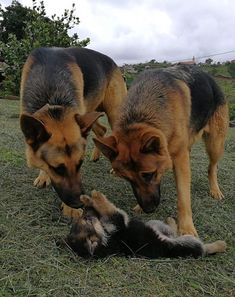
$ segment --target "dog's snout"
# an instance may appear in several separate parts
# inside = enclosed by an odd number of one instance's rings
[[[156,186],[153,192],[148,193],[144,192],[142,193],[138,188],[138,187],[132,185],[133,191],[138,202],[140,206],[143,210],[146,213],[150,213],[154,212],[159,205],[160,203],[160,185],[156,185]]]
[[[56,192],[61,200],[67,205],[73,208],[78,208],[82,206],[83,205],[81,201],[80,200],[80,196],[85,193],[82,187],[78,188],[75,189],[77,190],[69,189],[65,188],[53,183],[53,187]]]

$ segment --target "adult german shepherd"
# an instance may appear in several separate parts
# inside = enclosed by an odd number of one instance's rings
[[[223,195],[219,188],[217,180],[217,162],[223,153],[225,137],[228,125],[228,107],[222,92],[211,76],[195,67],[177,65],[166,69],[145,71],[133,83],[128,93],[127,99],[122,109],[120,118],[115,125],[112,136],[94,139],[96,145],[111,162],[115,173],[129,181],[140,206],[146,213],[153,212],[160,202],[160,180],[165,171],[173,167],[174,171],[178,198],[178,225],[180,234],[197,234],[192,218],[190,191],[191,176],[190,169],[190,150],[193,143],[202,135],[210,161],[208,172],[210,192],[215,199],[222,199]]]
[[[34,181],[34,185],[40,187],[51,182],[62,201],[72,207],[80,207],[79,196],[83,193],[80,172],[80,168],[84,158],[87,134],[91,128],[99,138],[105,134],[106,128],[96,121],[105,111],[112,128],[119,108],[126,94],[126,86],[121,73],[119,69],[112,59],[107,56],[93,50],[82,48],[40,48],[33,51],[28,58],[23,68],[21,84],[21,108],[20,125],[26,139],[26,154],[28,165],[41,169],[39,175]],[[93,152],[93,160],[98,160],[99,152],[97,148]]]

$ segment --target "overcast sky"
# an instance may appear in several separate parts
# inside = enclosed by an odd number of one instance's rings
[[[199,58],[207,55],[234,51],[233,53],[221,55],[217,55],[210,57],[215,61],[224,61],[235,59],[235,0],[120,0],[70,0],[62,1],[44,0],[45,5],[48,16],[54,14],[61,15],[65,8],[71,8],[73,1],[76,5],[76,14],[80,19],[80,24],[76,29],[81,39],[88,37],[92,40],[88,47],[106,54],[112,57],[118,64],[144,62],[154,59],[158,61],[179,61],[185,59],[191,59],[194,55],[197,61],[205,61]],[[32,6],[32,0],[20,0],[21,3],[28,6]],[[12,1],[4,0],[0,0],[0,3],[9,5]]]

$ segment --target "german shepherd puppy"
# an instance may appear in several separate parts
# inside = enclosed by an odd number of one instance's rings
[[[21,84],[21,108],[20,125],[26,139],[26,154],[28,165],[41,169],[39,175],[34,181],[34,185],[40,187],[51,182],[62,201],[72,207],[80,207],[79,197],[83,192],[80,174],[80,169],[85,155],[86,137],[91,128],[99,138],[105,134],[106,128],[96,120],[105,112],[112,128],[116,117],[118,109],[126,94],[126,86],[120,70],[111,58],[95,51],[83,48],[40,48],[33,51],[29,56],[23,68]],[[93,153],[93,160],[98,160],[99,152],[96,148]]]
[[[101,193],[93,190],[92,197],[81,195],[81,200],[85,206],[84,214],[73,224],[70,232],[65,241],[78,255],[85,257],[93,256],[98,257],[104,257],[109,255],[120,254],[141,257],[153,258],[164,257],[198,257],[226,251],[226,244],[223,240],[208,244],[204,244],[196,237],[189,235],[177,236],[177,226],[173,218],[168,218],[168,226],[159,220],[152,220],[146,223],[136,219],[129,219],[128,215],[122,210],[118,208],[113,204]]]
[[[160,181],[165,171],[173,167],[175,176],[178,199],[178,213],[179,233],[197,235],[192,218],[190,191],[191,176],[190,169],[190,150],[193,143],[202,136],[205,143],[210,162],[208,172],[210,192],[215,199],[223,199],[217,180],[217,162],[223,153],[225,137],[228,126],[228,107],[224,97],[219,87],[210,75],[195,67],[177,65],[166,69],[145,71],[134,81],[128,93],[128,97],[122,108],[120,117],[116,124],[112,136],[94,139],[96,145],[111,162],[115,173],[129,181],[140,206],[146,213],[154,212],[160,201]]]

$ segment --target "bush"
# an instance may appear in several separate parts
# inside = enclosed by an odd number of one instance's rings
[[[50,46],[62,47],[77,46],[85,46],[90,42],[89,38],[80,41],[76,33],[69,37],[68,31],[79,24],[79,18],[74,16],[75,10],[75,4],[73,4],[71,10],[66,9],[61,17],[54,15],[49,18],[46,15],[45,5],[43,1],[38,5],[36,0],[33,0],[33,10],[22,6],[17,1],[13,1],[11,5],[4,10],[0,6],[0,29],[1,27],[0,37],[10,27],[12,32],[7,32],[8,34],[3,36],[7,40],[1,39],[0,44],[0,52],[7,66],[4,70],[5,79],[2,84],[1,95],[12,95],[10,94],[18,95],[19,93],[21,70],[27,57],[32,50],[39,47]],[[19,19],[22,16],[22,9],[26,11],[25,16],[25,21],[23,18],[21,28],[24,32],[15,31],[15,26],[9,26],[9,22],[7,22],[6,18],[13,20],[11,13],[15,14],[20,11]],[[6,15],[6,11],[11,12]],[[21,10],[19,10],[19,6],[21,6]]]

